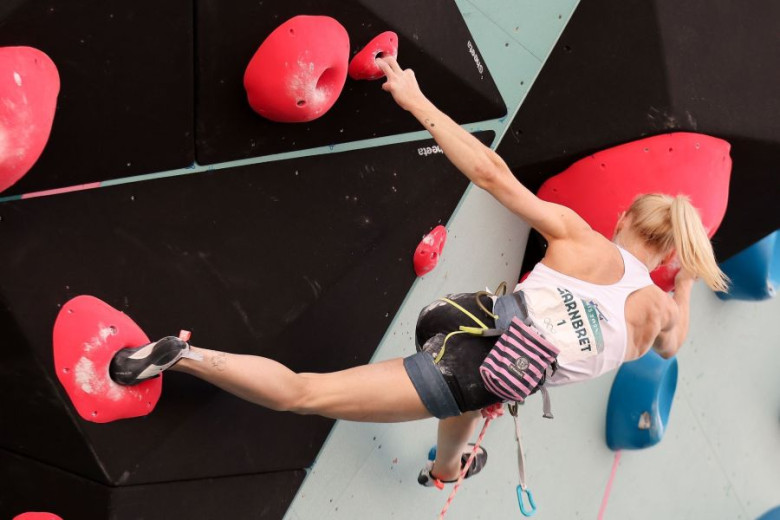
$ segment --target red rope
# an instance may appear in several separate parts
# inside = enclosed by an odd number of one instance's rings
[[[438,519],[442,520],[454,499],[464,479],[467,472],[474,460],[478,451],[479,447],[483,440],[490,422],[494,419],[503,415],[503,404],[497,403],[481,410],[482,415],[485,419],[482,429],[470,455],[459,476],[458,480],[440,513]]]

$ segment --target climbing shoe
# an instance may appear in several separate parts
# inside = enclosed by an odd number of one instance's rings
[[[135,385],[145,380],[157,377],[165,370],[169,368],[190,352],[190,347],[187,342],[173,336],[168,336],[158,341],[138,347],[121,349],[114,356],[109,367],[109,373],[112,380],[120,385]]]
[[[457,478],[453,480],[440,480],[431,473],[433,466],[437,448],[433,447],[429,452],[428,459],[425,466],[420,472],[418,476],[418,483],[427,487],[436,487],[443,490],[444,484],[457,482]],[[464,478],[468,478],[480,472],[484,467],[487,461],[487,452],[481,445],[471,465],[468,469]],[[461,472],[471,455],[472,450],[463,453],[461,457]],[[471,443],[469,446],[475,446]]]

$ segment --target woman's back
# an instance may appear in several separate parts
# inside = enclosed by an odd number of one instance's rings
[[[554,344],[563,350],[559,358],[561,369],[551,383],[562,384],[591,378],[618,367],[623,361],[635,359],[647,351],[662,328],[663,307],[668,297],[651,282],[647,265],[638,258],[644,256],[643,251],[632,252],[619,247],[595,231],[587,229],[569,239],[552,241],[542,262],[519,287],[524,291],[532,318],[536,326],[542,330]]]

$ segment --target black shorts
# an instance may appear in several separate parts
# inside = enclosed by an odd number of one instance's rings
[[[468,411],[478,410],[503,400],[486,389],[478,369],[496,342],[497,337],[483,337],[466,333],[451,335],[447,341],[444,354],[437,364],[432,361],[439,353],[449,332],[457,331],[461,325],[472,327],[478,326],[471,318],[455,307],[438,299],[421,311],[416,328],[416,344],[418,353],[403,360],[407,372],[425,405],[434,416],[442,418]],[[474,292],[446,296],[473,314],[489,328],[495,328],[494,318],[486,313],[478,306]],[[493,300],[486,295],[481,295],[479,299],[488,310],[492,310]]]

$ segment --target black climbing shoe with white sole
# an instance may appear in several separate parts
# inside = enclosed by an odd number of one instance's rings
[[[168,336],[158,341],[140,347],[120,349],[114,356],[109,367],[110,378],[120,385],[135,385],[145,380],[157,377],[165,370],[169,368],[177,362],[184,356],[189,353],[190,348],[188,343],[174,336]]]
[[[444,484],[457,482],[458,479],[450,480],[442,480],[436,477],[431,473],[436,453],[434,446],[429,453],[429,459],[426,463],[425,467],[421,470],[418,476],[418,483],[423,486],[428,487],[436,487],[443,490]],[[481,446],[480,446],[475,457],[463,478],[468,478],[477,474],[483,469],[487,461],[487,451]],[[466,464],[471,455],[471,449],[461,455],[461,470]],[[474,447],[473,443],[468,446]]]

